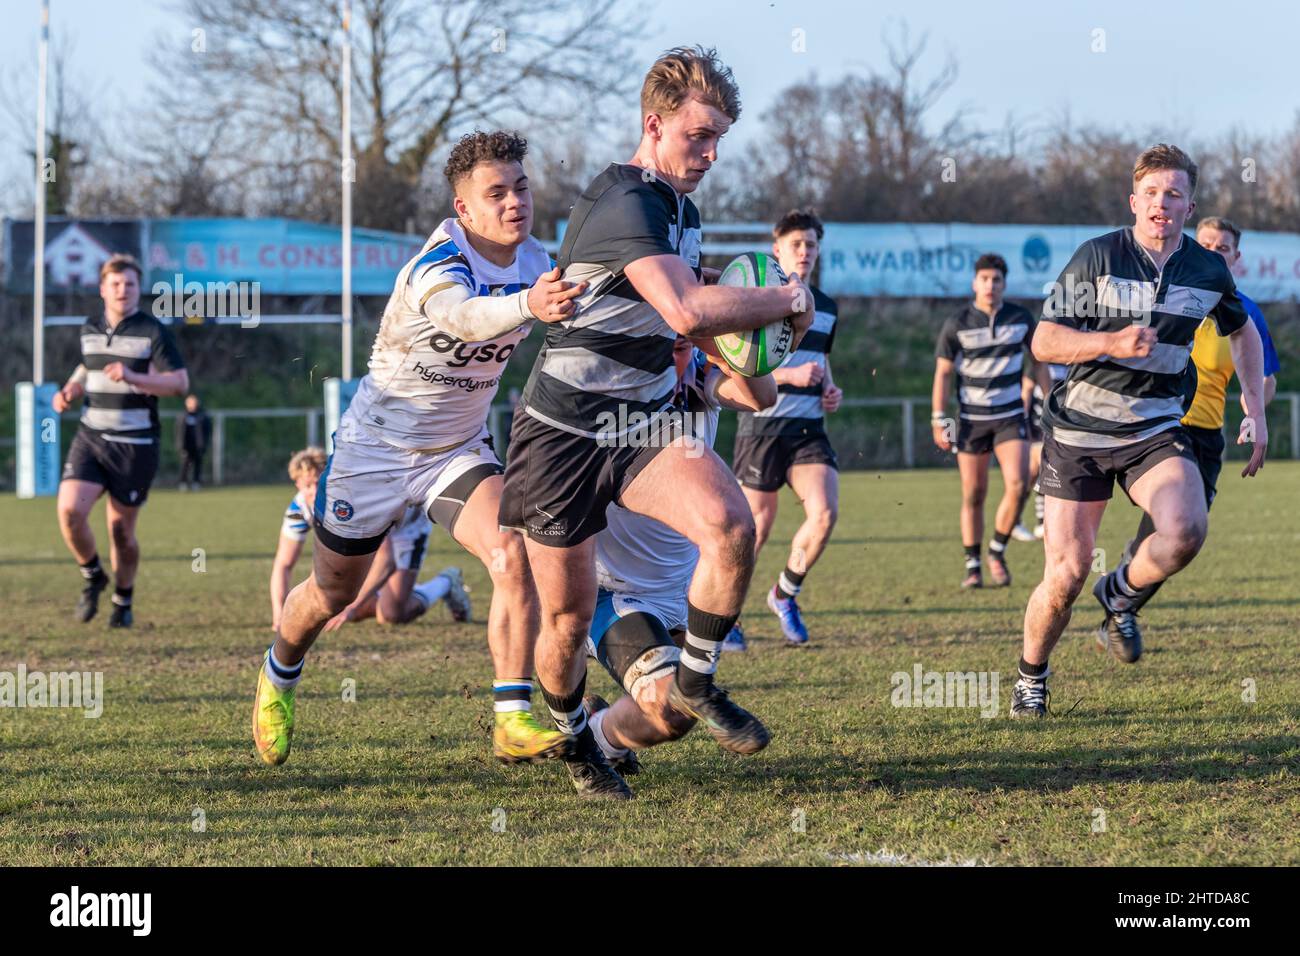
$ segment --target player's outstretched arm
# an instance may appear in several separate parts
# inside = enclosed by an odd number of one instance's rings
[[[1230,349],[1242,390],[1242,402],[1245,413],[1237,441],[1238,444],[1255,443],[1251,458],[1242,472],[1243,477],[1253,476],[1262,468],[1267,451],[1268,433],[1264,396],[1263,373],[1264,362],[1262,341],[1253,323],[1248,321],[1229,336]]]
[[[303,548],[303,541],[287,535],[281,535],[273,563],[270,580],[270,595],[272,611],[272,629],[278,632],[282,608],[290,589],[292,571]]]
[[[624,273],[635,289],[664,319],[678,333],[694,337],[708,337],[760,328],[788,316],[793,316],[796,329],[795,347],[811,324],[814,313],[813,297],[810,290],[794,276],[784,287],[748,288],[700,284],[692,268],[680,256],[664,254],[639,258],[624,267]]]
[[[531,288],[506,296],[481,296],[459,281],[447,280],[424,293],[421,309],[425,315],[438,329],[466,342],[488,341],[512,331],[533,318],[552,323],[573,314],[576,298],[587,289],[586,283],[574,283],[563,281],[558,267],[543,274]]]

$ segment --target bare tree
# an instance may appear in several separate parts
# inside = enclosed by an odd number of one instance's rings
[[[549,123],[582,110],[599,117],[601,104],[628,91],[630,59],[627,38],[637,31],[636,14],[621,0],[355,0],[353,32],[353,106],[354,204],[358,225],[402,230],[419,210],[419,190],[433,158],[455,136],[476,124],[520,123],[526,136],[546,130]],[[207,164],[220,179],[233,173],[254,205],[326,220],[337,216],[342,97],[340,4],[335,0],[183,0],[180,18],[193,26],[176,57],[160,61],[159,109],[182,141],[211,147]],[[206,142],[218,128],[217,142]]]
[[[49,57],[48,116],[46,131],[46,156],[54,174],[45,182],[47,214],[52,216],[67,215],[72,209],[75,195],[89,176],[94,148],[102,139],[102,129],[93,112],[85,92],[87,84],[72,75],[70,64],[74,59],[74,43],[64,35],[51,42]],[[0,95],[7,121],[18,142],[26,144],[24,151],[30,162],[25,168],[33,171],[36,158],[34,127],[35,82],[31,79],[35,74],[34,63],[21,68],[14,67],[3,78],[3,91]],[[33,179],[24,177],[29,184]]]

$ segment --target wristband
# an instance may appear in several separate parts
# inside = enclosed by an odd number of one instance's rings
[[[534,320],[538,318],[532,311],[528,302],[528,297],[529,289],[523,289],[518,294],[518,302],[521,315],[521,318]]]

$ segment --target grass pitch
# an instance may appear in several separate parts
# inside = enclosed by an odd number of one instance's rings
[[[1120,665],[1092,648],[1099,613],[1088,594],[1053,659],[1054,718],[1014,723],[1007,717],[1025,601],[1041,573],[1041,546],[1011,543],[1012,588],[962,593],[955,472],[846,473],[836,539],[809,578],[802,601],[815,644],[805,650],[783,650],[763,601],[798,516],[787,492],[772,545],[763,553],[745,621],[752,651],[723,657],[720,680],[774,729],[774,743],[756,758],[723,754],[703,731],[643,755],[645,771],[631,781],[640,799],[621,805],[579,803],[560,766],[502,767],[490,759],[490,668],[482,623],[454,624],[439,609],[407,628],[354,624],[322,639],[308,661],[293,755],[281,769],[265,769],[254,757],[249,727],[256,668],[270,637],[267,575],[289,486],[232,488],[187,495],[157,489],[141,518],[144,565],[136,587],[136,627],[126,634],[108,631],[106,606],[89,626],[71,620],[80,580],[58,537],[52,501],[0,500],[1,671],[101,671],[104,683],[103,716],[88,720],[78,710],[0,709],[0,858],[15,864],[849,864],[898,861],[1009,864],[1299,864],[1300,610],[1294,566],[1300,543],[1300,464],[1275,461],[1251,482],[1226,467],[1207,545],[1197,561],[1163,590],[1144,615],[1148,653],[1137,666]],[[893,673],[997,672],[997,716],[983,718],[978,707],[895,707]],[[451,562],[464,567],[481,622],[489,592],[484,571],[436,531],[424,576]],[[1112,503],[1098,545],[1116,557],[1139,515],[1122,496]],[[613,684],[594,666],[588,686],[610,696]],[[92,519],[105,554],[102,503]]]

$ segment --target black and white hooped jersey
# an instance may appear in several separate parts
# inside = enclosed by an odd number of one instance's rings
[[[944,323],[937,340],[936,357],[951,360],[954,365],[961,418],[970,421],[985,421],[1006,418],[1022,413],[1024,408],[1021,391],[1025,355],[1033,336],[1035,321],[1027,309],[1005,301],[992,318],[971,303]]]
[[[1122,359],[1107,356],[1069,366],[1069,375],[1053,389],[1044,406],[1043,425],[1056,442],[1082,448],[1114,448],[1138,442],[1180,423],[1192,374],[1190,356],[1196,330],[1208,315],[1214,318],[1220,335],[1230,335],[1249,321],[1226,263],[1219,254],[1205,249],[1185,235],[1161,269],[1136,239],[1130,226],[1090,240],[1079,247],[1044,304],[1043,320],[1083,331],[1116,332],[1135,324],[1148,325],[1156,330],[1157,343],[1147,357]]]
[[[651,305],[644,300],[624,274],[625,267],[638,259],[660,255],[679,255],[699,274],[701,232],[699,211],[691,201],[641,167],[613,163],[594,179],[573,207],[558,260],[567,281],[589,283],[570,317],[548,325],[544,343],[521,398],[527,414],[555,428],[593,438],[612,438],[627,432],[643,415],[653,417],[669,405],[676,383],[672,354],[676,333]]]
[[[513,263],[500,267],[478,254],[469,243],[457,219],[448,218],[433,232],[420,252],[399,273],[372,348],[368,373],[363,379],[348,410],[368,432],[388,444],[411,450],[442,449],[470,440],[482,430],[510,354],[531,329],[531,319],[495,339],[467,343],[440,325],[452,308],[473,296],[509,296],[531,287],[552,264],[539,241],[529,236],[518,248]]]
[[[160,435],[157,397],[146,394],[124,381],[113,381],[102,371],[110,364],[120,362],[133,372],[149,373],[151,367],[158,372],[176,371],[186,366],[169,330],[152,316],[138,310],[110,328],[103,314],[87,318],[80,330],[82,364],[86,371],[84,406],[80,418],[81,426],[96,432],[105,440],[136,444],[153,444]]]
[[[655,519],[628,510],[612,502],[606,509],[607,527],[595,535],[597,578],[599,586],[611,591],[647,596],[684,597],[698,560],[698,548],[689,540]],[[716,439],[721,408],[715,392],[726,376],[696,349],[691,362],[672,396],[672,413],[684,415],[689,432],[711,449]]]
[[[1046,396],[1035,379],[1032,394],[1032,413],[1035,421],[1040,421]],[[1052,388],[1059,382],[1065,379],[1068,373],[1068,366],[1056,363],[1048,363],[1047,368]],[[1026,377],[1032,377],[1035,369],[1035,361],[1031,358],[1027,361],[1024,373]]]
[[[815,386],[797,386],[783,383],[778,385],[778,400],[772,407],[759,412],[739,412],[737,435],[768,435],[807,431],[811,420],[823,422],[825,415],[821,400],[826,384],[824,379]],[[783,364],[787,368],[812,363],[826,371],[829,355],[833,346],[838,315],[837,303],[815,287],[811,287],[815,310],[814,321],[797,349]]]

